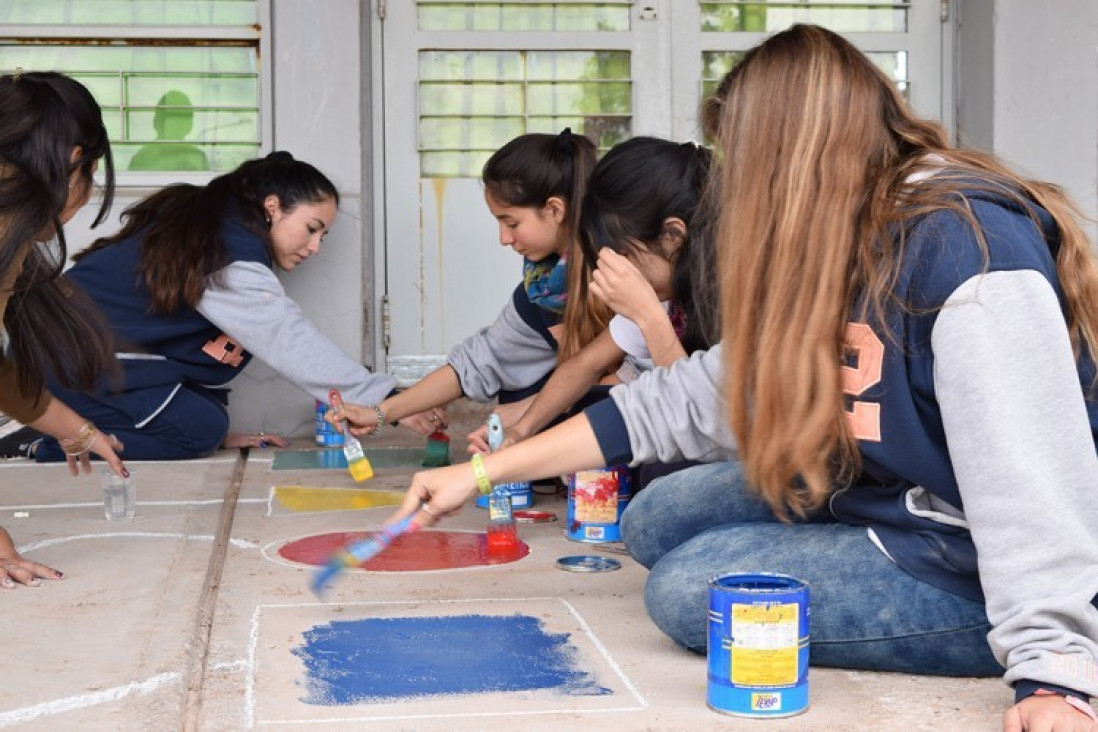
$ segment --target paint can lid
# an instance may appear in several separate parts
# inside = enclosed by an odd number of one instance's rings
[[[515,520],[520,523],[542,523],[557,521],[557,515],[553,512],[531,509],[520,509],[512,511]]]
[[[594,555],[577,555],[561,557],[557,561],[557,567],[566,571],[585,572],[602,572],[620,569],[621,563],[616,559]]]

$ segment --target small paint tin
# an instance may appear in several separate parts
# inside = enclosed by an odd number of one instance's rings
[[[619,465],[596,470],[579,471],[571,476],[568,485],[567,522],[566,537],[576,541],[592,543],[617,542],[621,540],[620,518],[631,496],[631,476],[627,466]]]
[[[621,565],[619,561],[611,558],[593,555],[578,555],[574,556],[567,556],[559,558],[556,563],[559,569],[576,572],[605,572],[620,569]]]
[[[802,713],[808,708],[809,634],[809,591],[805,583],[787,575],[761,572],[745,574],[730,573],[716,576],[709,581],[707,706],[724,714],[757,718],[786,717]]]
[[[522,509],[513,511],[514,520],[520,523],[545,523],[557,521],[557,515],[551,512],[532,509]]]
[[[533,502],[532,484],[529,482],[515,482],[502,484],[496,487],[503,490],[510,496],[512,508],[515,509],[527,508],[531,506]],[[482,508],[488,508],[489,503],[487,494],[476,497],[476,506]]]
[[[329,423],[324,419],[327,409],[327,404],[318,400],[315,403],[315,440],[317,445],[324,446],[342,446],[344,442],[343,435],[336,431],[335,427]]]

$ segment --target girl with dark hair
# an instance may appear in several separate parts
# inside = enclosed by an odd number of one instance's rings
[[[412,387],[389,398],[376,407],[363,407],[346,400],[344,410],[330,416],[334,422],[346,418],[354,435],[371,435],[387,420],[444,405],[462,396],[483,403],[497,397],[505,424],[518,419],[530,398],[542,388],[555,366],[595,336],[609,319],[605,306],[586,297],[586,281],[576,238],[576,223],[587,180],[597,160],[594,143],[565,129],[559,135],[532,133],[514,139],[491,155],[482,172],[487,206],[498,222],[500,245],[511,247],[524,258],[522,281],[495,322],[466,339],[450,352],[446,365],[436,369]]]
[[[329,388],[338,387],[344,395],[370,404],[382,400],[396,385],[388,375],[374,374],[346,355],[314,326],[283,290],[274,270],[291,271],[319,250],[336,217],[339,195],[331,181],[314,167],[285,152],[274,152],[262,159],[249,161],[203,186],[174,184],[129,207],[123,214],[123,227],[117,235],[99,240],[77,256],[65,279],[93,299],[110,322],[124,379],[121,391],[106,384],[92,394],[57,388],[64,397],[126,443],[127,458],[148,460],[197,458],[221,446],[259,446],[262,441],[282,446],[289,443],[275,435],[229,435],[226,386],[256,355],[309,395],[326,401]],[[47,437],[33,447],[33,456],[42,463],[62,459],[61,445]]]
[[[86,88],[71,78],[52,72],[31,72],[0,77],[0,309],[9,352],[0,354],[0,410],[20,423],[54,437],[59,446],[59,459],[67,460],[74,475],[79,474],[78,462],[89,471],[88,453],[99,454],[121,476],[127,471],[116,453],[123,445],[45,390],[45,373],[52,370],[62,384],[90,388],[111,366],[110,345],[92,307],[58,279],[67,255],[63,226],[88,201],[99,159],[105,160],[105,186],[95,226],[107,215],[114,190],[113,164],[99,106]],[[0,587],[11,588],[15,583],[36,584],[39,578],[60,578],[61,572],[21,558],[8,533],[0,527]],[[17,433],[6,436],[5,443],[16,443],[22,436]],[[56,251],[48,244],[57,241]]]
[[[681,144],[650,137],[637,137],[616,145],[594,168],[582,205],[579,228],[584,263],[598,263],[591,274],[590,291],[616,313],[605,330],[559,366],[520,419],[507,429],[504,445],[510,445],[534,435],[579,400],[606,373],[616,369],[620,381],[627,383],[654,366],[668,366],[693,351],[708,349],[716,340],[715,313],[718,307],[712,267],[698,266],[701,262],[713,264],[711,239],[694,235],[693,223],[699,213],[712,157],[707,149],[690,142]],[[486,451],[485,433],[477,446]]]
[[[1001,675],[1015,692],[1003,730],[1095,729],[1098,719],[1088,702],[1098,691],[1098,262],[1069,199],[1058,187],[1019,176],[989,154],[955,148],[938,126],[915,116],[888,77],[848,41],[820,27],[796,25],[750,50],[721,84],[704,117],[722,152],[718,238],[723,340],[719,346],[646,374],[572,420],[503,452],[415,476],[397,520],[418,510],[417,522],[428,525],[458,508],[484,484],[523,480],[625,460],[639,462],[676,454],[715,462],[656,480],[628,505],[621,532],[631,555],[649,568],[645,604],[654,622],[681,646],[705,653],[707,581],[719,573],[768,570],[805,580],[812,592],[811,660],[815,665],[942,675]]]

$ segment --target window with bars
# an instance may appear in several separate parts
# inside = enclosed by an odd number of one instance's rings
[[[547,31],[552,32],[625,31],[630,29],[632,0],[579,0],[551,2],[524,0],[477,0],[462,2],[451,0],[420,0],[418,4],[418,24],[421,31],[507,31],[514,32]]]
[[[700,0],[701,32],[706,33],[774,33],[797,23],[809,23],[822,26],[838,33],[901,34],[909,31],[910,0],[887,2],[880,0],[796,0],[769,0],[765,2],[746,0]],[[742,59],[744,51],[702,51],[702,97],[711,93],[728,70]],[[865,54],[892,79],[901,93],[909,97],[910,87],[907,51],[870,51]]]
[[[85,83],[102,107],[118,171],[227,171],[259,153],[262,137],[259,4],[265,0],[55,0],[0,0],[0,70],[56,70]]]
[[[602,151],[631,136],[632,120],[631,58],[628,51],[528,51],[454,50],[419,52],[419,150],[422,177],[477,177],[488,156],[508,140],[528,132],[558,132],[565,127],[591,138]]]
[[[799,0],[771,0],[767,2],[744,0],[725,0],[711,1],[701,0],[702,32],[772,32],[784,29],[795,23],[809,23],[823,26],[838,33],[902,33],[908,30],[909,1],[885,2],[878,0]]]

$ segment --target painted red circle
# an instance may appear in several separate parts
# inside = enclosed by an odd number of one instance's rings
[[[490,554],[485,534],[468,532],[421,531],[399,537],[387,548],[358,569],[370,571],[418,571],[451,569],[508,563],[529,555],[529,546],[519,539],[514,550],[504,555]],[[286,543],[277,551],[280,556],[292,562],[317,566],[326,564],[333,554],[349,544],[368,536],[369,532],[339,532],[309,536]]]

